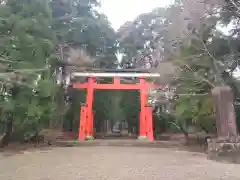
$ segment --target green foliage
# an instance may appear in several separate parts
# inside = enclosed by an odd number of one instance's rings
[[[158,43],[163,39],[166,32],[166,27],[169,22],[166,18],[168,15],[166,9],[162,8],[158,8],[151,12],[152,13],[141,14],[137,19],[132,22],[127,22],[119,29],[117,34],[119,38],[120,52],[124,55],[121,63],[123,68],[136,67],[144,66],[144,61],[147,60],[153,67],[156,60],[153,56],[153,51],[157,50],[161,51]]]
[[[188,126],[189,125],[193,125],[199,129],[200,130],[204,130],[208,132],[214,132],[215,124],[215,120],[213,117],[213,113],[212,100],[211,95],[207,95],[205,96],[185,97],[181,97],[176,100],[175,109],[175,113],[176,123],[180,125],[184,124]]]
[[[58,85],[56,79],[59,69],[57,61],[61,58],[56,51],[56,47],[60,44],[65,44],[72,48],[79,49],[83,48],[95,59],[96,67],[114,68],[117,64],[116,54],[117,50],[116,36],[114,31],[106,17],[102,14],[98,13],[94,8],[99,6],[99,2],[95,0],[87,1],[77,1],[79,0],[68,1],[54,0],[49,2],[44,0],[34,0],[30,1],[24,0],[9,0],[5,2],[7,3],[0,6],[0,64],[1,99],[0,97],[1,109],[1,133],[5,131],[5,124],[9,121],[13,121],[14,127],[14,132],[20,139],[35,133],[44,127],[55,126],[58,122],[57,115],[65,116],[68,122],[65,126],[69,129],[76,129],[79,118],[79,102],[85,102],[84,93],[80,92],[68,90],[67,95],[63,86]],[[64,48],[63,53],[64,59],[69,58],[64,54],[67,54]],[[110,110],[107,106],[101,111]],[[114,102],[114,99],[108,95],[109,99]],[[79,95],[84,97],[78,97]]]
[[[236,97],[239,92],[238,84],[232,73],[238,65],[239,53],[239,36],[237,31],[239,28],[239,13],[233,2],[228,2],[219,9],[221,17],[216,17],[213,13],[205,17],[201,17],[201,22],[194,22],[198,17],[193,14],[193,17],[185,17],[190,13],[186,6],[182,6],[182,3],[176,3],[166,8],[157,8],[151,12],[142,14],[132,22],[125,23],[118,31],[120,46],[120,50],[123,54],[122,67],[145,67],[150,64],[153,68],[158,62],[160,67],[162,61],[167,62],[181,70],[178,72],[174,71],[171,80],[165,81],[159,80],[160,83],[166,83],[167,86],[173,89],[171,93],[174,94],[173,99],[167,99],[168,109],[174,117],[173,123],[187,130],[188,126],[194,126],[199,130],[204,130],[210,132],[215,132],[215,120],[212,108],[211,89],[216,86],[227,85],[233,86]],[[218,30],[219,23],[229,24],[230,21],[235,22],[236,26],[232,28],[235,32],[227,36]],[[165,69],[163,67],[159,73],[163,76],[167,72],[171,72],[171,66]],[[182,16],[184,22],[179,22]],[[175,28],[179,26],[179,29]],[[185,29],[184,33],[182,29]]]
[[[7,121],[13,121],[13,130],[14,134],[18,134],[18,138],[24,138],[26,134],[33,134],[42,128],[43,125],[48,125],[55,112],[55,105],[54,98],[56,94],[57,85],[54,79],[51,65],[54,59],[51,56],[54,49],[54,34],[51,29],[51,11],[48,5],[47,1],[37,0],[32,1],[20,0],[8,0],[5,5],[1,5],[0,10],[0,19],[1,43],[0,56],[2,57],[1,62],[2,67],[5,67],[0,72],[8,76],[1,76],[0,83],[1,81],[1,124],[4,126]],[[5,131],[4,127],[1,133]]]
[[[95,66],[105,68],[111,68],[116,67],[117,58],[115,54],[117,51],[116,47],[117,43],[116,35],[107,18],[104,14],[100,14],[100,13],[94,9],[100,5],[95,1],[80,1],[76,0],[63,2],[59,0],[55,0],[50,3],[50,5],[53,11],[53,16],[52,27],[56,34],[57,38],[59,44],[66,44],[71,47],[76,48],[83,48],[89,54],[97,60]]]
[[[28,137],[45,127],[53,126],[57,122],[61,121],[59,115],[65,118],[64,129],[78,131],[80,102],[85,102],[86,94],[82,91],[64,88],[63,83],[57,84],[57,77],[60,73],[59,60],[68,60],[70,49],[83,49],[94,62],[93,66],[99,68],[117,68],[118,62],[116,54],[120,52],[123,56],[121,68],[138,67],[156,67],[160,60],[165,60],[180,68],[181,72],[175,75],[174,81],[166,84],[170,87],[174,87],[174,98],[168,101],[168,109],[170,113],[154,115],[155,131],[164,131],[175,126],[173,124],[186,128],[190,125],[209,132],[215,131],[215,122],[212,109],[211,91],[212,87],[225,84],[233,87],[236,100],[239,96],[239,83],[233,76],[233,72],[238,65],[240,44],[239,37],[239,13],[233,3],[229,1],[219,10],[221,17],[210,16],[204,20],[211,21],[211,26],[204,23],[197,27],[193,33],[176,40],[176,34],[180,34],[181,28],[172,30],[169,25],[176,24],[176,18],[184,9],[179,2],[167,8],[157,8],[149,13],[142,14],[132,22],[126,22],[116,33],[105,15],[100,13],[96,10],[101,4],[96,0],[73,0],[69,1],[57,0],[7,0],[5,4],[1,4],[0,9],[0,109],[1,116],[0,121],[0,133],[6,132],[6,122],[13,121],[14,132],[20,138]],[[139,92],[104,92],[96,91],[94,105],[95,113],[95,119],[99,121],[109,119],[113,121],[126,120],[132,126],[138,126],[139,100]],[[218,23],[227,24],[232,21],[236,22],[229,36],[224,35],[216,29]],[[68,68],[61,66],[63,78],[68,72]],[[169,43],[174,39],[178,43]],[[169,68],[165,68],[166,72],[171,72]]]

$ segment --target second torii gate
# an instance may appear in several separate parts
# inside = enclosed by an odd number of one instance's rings
[[[79,131],[78,140],[81,141],[91,137],[93,137],[93,111],[92,111],[94,95],[94,89],[103,90],[140,90],[140,103],[139,124],[139,128],[140,132],[139,137],[142,138],[146,138],[153,141],[154,140],[153,136],[152,113],[152,108],[149,106],[147,106],[147,91],[151,88],[159,88],[159,86],[153,85],[146,82],[146,77],[157,77],[161,76],[157,73],[151,74],[153,73],[85,73],[83,72],[81,73],[76,72],[71,75],[77,77],[88,77],[88,82],[83,84],[79,83],[74,83],[72,88],[81,89],[86,89],[87,96],[85,105],[81,106],[80,111],[80,116]],[[95,81],[96,77],[113,77],[113,84],[97,84]],[[136,84],[124,84],[120,83],[120,77],[129,77],[133,78],[134,77],[139,79],[139,82]]]

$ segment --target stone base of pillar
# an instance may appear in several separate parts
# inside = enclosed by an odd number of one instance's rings
[[[94,137],[92,136],[87,136],[86,135],[85,140],[94,140]]]
[[[227,138],[208,139],[208,154],[207,156],[209,160],[213,160],[215,161],[231,163],[240,164],[240,138],[238,137],[225,137]]]
[[[139,135],[138,140],[148,140],[147,136],[140,136]]]

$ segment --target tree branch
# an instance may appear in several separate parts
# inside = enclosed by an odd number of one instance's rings
[[[224,84],[221,77],[221,72],[218,67],[217,65],[217,61],[218,61],[209,51],[206,45],[202,39],[200,41],[202,42],[204,49],[212,60],[213,60],[213,64],[215,68],[215,69],[218,74],[216,74],[216,76],[218,80],[221,84],[222,86]]]
[[[237,9],[237,13],[240,14],[239,11],[240,13],[240,7],[238,7],[238,5],[233,1],[235,0],[230,0],[230,1],[235,8]]]

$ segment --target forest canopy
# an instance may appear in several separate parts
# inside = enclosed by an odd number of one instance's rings
[[[132,22],[126,22],[115,32],[106,15],[99,12],[100,2],[96,0],[1,0],[0,9],[0,76],[1,104],[0,133],[9,140],[20,140],[28,138],[39,132],[44,128],[55,128],[73,131],[78,131],[79,110],[80,102],[85,102],[85,93],[69,88],[69,76],[73,70],[83,70],[89,68],[109,68],[113,69],[142,68],[161,73],[161,78],[155,79],[153,83],[161,83],[165,88],[149,94],[150,103],[154,106],[154,113],[155,132],[169,130],[169,123],[187,131],[189,126],[193,126],[200,131],[215,132],[215,120],[212,106],[211,89],[217,86],[227,85],[231,87],[234,93],[234,101],[238,122],[240,89],[237,70],[239,65],[240,37],[240,3],[236,0],[211,0],[207,1],[199,0],[178,0],[167,7],[157,7],[152,12],[141,14]],[[139,106],[139,92],[95,92],[95,100],[94,104],[96,123],[107,118],[113,121],[126,120],[130,126],[137,126]],[[223,32],[221,27],[229,27]],[[109,81],[104,79],[98,79],[98,81]],[[158,128],[161,123],[163,129]]]

